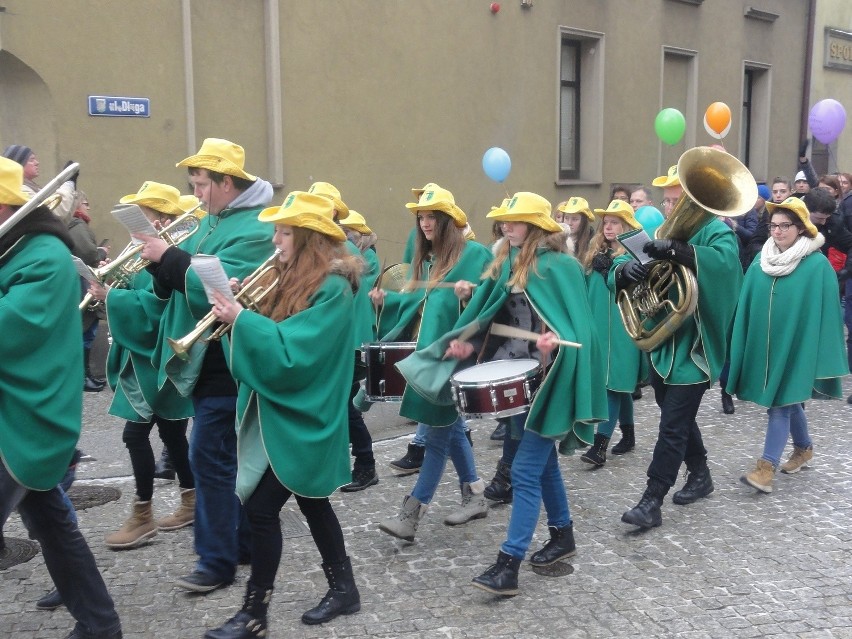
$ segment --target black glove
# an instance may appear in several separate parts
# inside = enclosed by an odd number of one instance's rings
[[[799,158],[806,157],[807,150],[809,145],[809,139],[806,138],[801,142],[799,150],[799,154],[798,156]]]
[[[78,177],[79,179],[79,168],[73,175],[67,179],[72,182],[76,188]],[[74,163],[73,159],[66,162],[66,163],[63,169],[67,168]]]
[[[654,259],[665,259],[675,261],[695,271],[695,256],[693,246],[680,240],[666,239],[657,239],[646,243],[643,248],[644,252]]]
[[[596,253],[591,264],[592,269],[606,277],[613,264],[613,259],[605,253]]]
[[[647,267],[643,265],[636,259],[632,259],[623,264],[617,269],[615,277],[616,287],[620,289],[626,288],[632,283],[641,281],[647,277],[648,271]]]

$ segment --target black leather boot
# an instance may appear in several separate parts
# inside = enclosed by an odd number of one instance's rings
[[[425,446],[409,444],[405,455],[400,459],[390,463],[391,468],[399,474],[404,475],[411,474],[419,472],[425,453]]]
[[[154,477],[159,479],[174,480],[176,476],[175,470],[171,462],[167,447],[163,446],[159,460],[156,462],[155,467]]]
[[[248,581],[243,607],[237,614],[220,627],[206,632],[205,639],[253,639],[267,636],[267,610],[273,589],[261,589]]]
[[[623,514],[621,520],[626,523],[643,528],[650,528],[660,526],[662,522],[661,513],[661,507],[667,487],[663,484],[649,480],[648,485],[639,502],[635,507]]]
[[[497,555],[497,563],[473,580],[473,585],[498,595],[514,596],[518,594],[518,571],[521,566],[521,560],[505,553],[501,550]]]
[[[512,503],[513,499],[513,493],[511,481],[511,466],[505,463],[501,458],[497,464],[497,470],[490,484],[485,488],[484,495],[488,500],[506,504]]]
[[[597,432],[594,438],[594,444],[579,458],[584,462],[599,467],[604,465],[606,461],[606,452],[610,438]]]
[[[682,489],[674,493],[672,500],[674,504],[681,505],[689,504],[709,495],[714,491],[714,487],[708,465],[705,458],[695,463],[687,463],[688,474],[686,482]]]
[[[568,525],[560,528],[549,526],[550,539],[541,550],[533,554],[530,559],[531,565],[538,567],[548,566],[562,559],[568,558],[576,555],[576,548],[573,533],[573,525]]]
[[[634,449],[635,447],[635,429],[634,424],[620,424],[619,427],[622,433],[622,437],[619,442],[614,445],[610,452],[613,455],[622,455]]]
[[[303,623],[309,625],[320,624],[332,620],[342,614],[351,614],[359,611],[361,607],[359,593],[355,583],[350,559],[348,558],[343,562],[331,564],[322,563],[329,587],[329,590],[318,605],[304,613],[301,618]]]
[[[732,396],[723,389],[721,391],[721,402],[724,414],[730,415],[735,413],[735,409],[733,401]]]
[[[339,489],[343,492],[357,492],[379,483],[379,479],[374,466],[357,467],[353,468],[352,475],[352,481]]]
[[[85,373],[83,390],[86,392],[100,392],[106,387],[106,380],[93,377],[90,368],[90,349],[84,349],[84,369]]]

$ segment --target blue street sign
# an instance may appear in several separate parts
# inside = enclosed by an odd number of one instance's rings
[[[88,115],[93,116],[134,117],[144,117],[146,118],[150,116],[150,100],[145,98],[107,96],[88,96]]]

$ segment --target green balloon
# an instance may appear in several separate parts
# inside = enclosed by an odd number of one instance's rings
[[[674,108],[664,108],[656,116],[654,125],[655,131],[659,139],[666,144],[673,145],[678,143],[684,135],[686,126],[685,118],[681,112]]]

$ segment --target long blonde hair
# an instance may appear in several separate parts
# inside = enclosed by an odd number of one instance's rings
[[[582,256],[581,262],[584,268],[587,272],[591,270],[592,261],[595,255],[606,250],[612,250],[611,258],[614,258],[624,254],[626,252],[623,246],[617,240],[609,241],[604,237],[603,221],[602,219],[600,225],[589,243],[588,248]],[[632,228],[624,221],[620,220],[622,233],[626,232]]]
[[[417,231],[414,254],[410,271],[410,279],[415,280],[420,279],[423,264],[427,257],[432,253],[433,261],[429,276],[430,281],[441,281],[459,260],[466,242],[462,230],[455,226],[454,220],[447,214],[442,211],[431,211],[435,216],[435,228],[432,241],[427,240],[420,226],[419,216],[415,222]]]
[[[513,271],[507,283],[508,286],[525,289],[529,278],[530,269],[538,276],[536,252],[545,238],[556,234],[526,222],[527,230],[527,235],[512,266]],[[504,264],[510,253],[510,244],[508,240],[502,239],[497,247],[495,257],[485,271],[483,278],[498,279]]]

